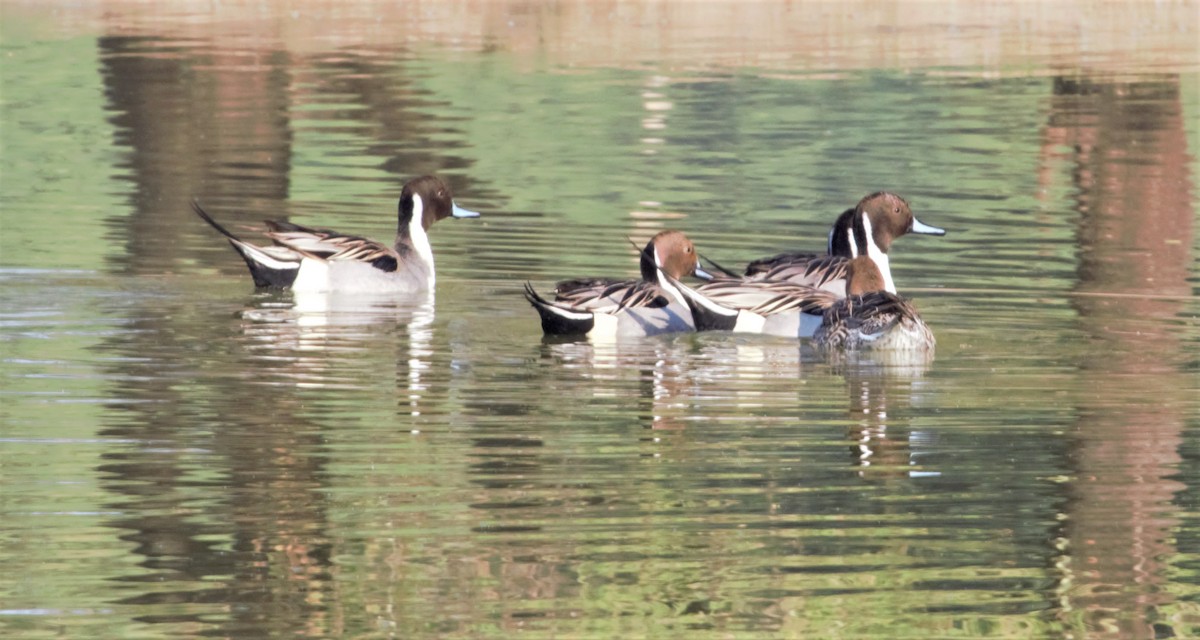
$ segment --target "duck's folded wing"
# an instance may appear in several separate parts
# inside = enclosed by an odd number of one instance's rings
[[[330,230],[314,229],[291,223],[268,221],[270,230],[267,234],[276,244],[310,257],[326,261],[349,261],[367,263],[386,271],[395,271],[398,262],[395,250],[381,243],[358,236],[343,234]]]
[[[744,280],[719,280],[699,286],[695,289],[713,301],[728,308],[749,311],[765,317],[789,311],[796,311],[820,315],[840,298],[835,294],[809,286],[786,281],[777,281],[742,279]]]
[[[809,262],[821,258],[820,254],[799,252],[787,252],[768,257],[755,260],[747,264],[744,272],[744,276],[761,277],[775,269],[786,265],[803,267]]]
[[[555,290],[555,301],[573,306],[602,297],[609,288],[622,283],[633,284],[637,280],[623,280],[611,278],[579,278],[581,279],[566,280],[556,283]]]
[[[657,285],[636,279],[621,280],[594,278],[559,282],[556,287],[555,303],[576,310],[612,314],[616,313],[624,309],[645,307],[656,308],[666,306],[671,302],[666,293]]]
[[[747,277],[766,280],[785,280],[790,282],[820,288],[831,282],[847,278],[848,259],[840,256],[814,256],[810,254],[782,254],[773,258],[757,261],[751,265],[759,263],[752,274],[750,266],[747,267]],[[772,259],[770,265],[765,262]]]
[[[596,313],[615,314],[623,310],[634,308],[660,308],[670,304],[670,300],[665,291],[655,284],[637,280],[627,280],[613,283],[603,288],[596,288],[578,292],[566,301],[556,299],[556,302],[575,309]]]

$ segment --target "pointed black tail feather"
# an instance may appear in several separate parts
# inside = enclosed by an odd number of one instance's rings
[[[211,226],[227,238],[234,240],[240,240],[237,237],[213,219],[201,206],[197,199],[192,199],[191,205],[194,212]]]
[[[574,311],[548,301],[538,294],[528,281],[524,285],[524,296],[539,314],[543,331],[546,335],[586,335],[595,327],[595,319],[591,312]]]
[[[269,263],[280,264],[279,260],[265,253],[262,249],[240,239],[213,219],[201,206],[197,199],[191,201],[193,211],[211,226],[223,235],[246,263],[256,286],[260,288],[288,288],[294,283],[299,271],[299,262],[285,266],[272,267]]]

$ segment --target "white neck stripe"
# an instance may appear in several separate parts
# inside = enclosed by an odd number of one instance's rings
[[[889,259],[888,255],[877,245],[873,236],[871,224],[867,215],[864,211],[863,218],[863,223],[867,239],[867,254],[875,263],[879,269],[883,277],[886,291],[895,294],[896,292],[895,286],[890,272]]]
[[[432,250],[428,236],[423,226],[423,201],[420,195],[414,194],[412,216],[409,222],[409,238],[417,255],[429,268],[428,284],[431,290],[434,283],[434,263]]]
[[[733,317],[738,315],[739,311],[731,308],[727,308],[712,300],[701,293],[694,290],[688,290],[688,294],[691,300],[699,304],[710,311],[717,314],[728,317]]]
[[[668,280],[660,269],[656,269],[656,272],[659,286],[674,298],[675,302],[682,305],[686,305],[686,303],[681,292],[673,285]],[[656,251],[656,261],[657,259],[657,249]]]

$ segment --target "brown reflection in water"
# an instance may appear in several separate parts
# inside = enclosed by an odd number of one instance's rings
[[[320,496],[326,462],[319,429],[298,416],[301,411],[294,387],[276,393],[219,372],[187,371],[187,386],[174,377],[141,372],[138,362],[166,363],[212,339],[210,328],[194,326],[209,318],[191,309],[132,308],[136,318],[129,342],[112,342],[103,348],[118,355],[113,378],[138,382],[113,389],[116,397],[132,399],[125,418],[105,431],[105,436],[153,445],[108,458],[101,468],[125,518],[112,523],[138,542],[144,565],[178,587],[166,592],[156,587],[122,601],[141,604],[202,603],[233,612],[224,629],[270,628],[284,635],[335,636],[341,617],[321,604],[332,585],[326,503]],[[197,195],[235,225],[238,212],[285,214],[277,209],[288,196],[292,140],[291,125],[293,57],[280,51],[197,46],[196,41],[112,35],[99,38],[100,64],[120,147],[128,147],[128,174],[135,185],[133,215],[121,221],[120,234],[128,245],[117,268],[134,273],[159,272],[188,252],[183,237],[195,233],[188,200]],[[380,115],[404,110],[397,103],[378,96],[406,95],[391,88],[389,74],[373,73],[355,82],[353,90],[336,81],[317,85],[311,92],[330,92],[375,105],[365,113],[383,119],[385,135],[408,141],[371,149],[390,158],[400,146],[421,147],[412,118]],[[197,506],[194,476],[217,473],[225,492],[222,504]],[[452,164],[425,150],[422,170],[433,171]],[[248,352],[238,371],[259,371],[265,361]],[[212,624],[213,616],[205,614],[160,621]],[[194,469],[194,456],[162,453],[204,451],[204,472]],[[222,268],[244,275],[244,267],[231,255]],[[220,404],[209,406],[188,391],[197,387]],[[291,371],[304,364],[299,358],[276,365]],[[347,75],[359,67],[352,61],[344,61]],[[208,540],[228,540],[229,550]]]
[[[136,541],[141,570],[111,577],[127,584],[118,603],[150,606],[139,619],[149,623],[194,624],[197,629],[268,629],[285,636],[326,634],[333,624],[318,602],[328,590],[332,548],[327,535],[327,505],[321,492],[327,460],[320,431],[301,417],[302,401],[293,395],[225,373],[226,358],[201,358],[178,365],[173,375],[163,375],[159,367],[211,337],[201,325],[211,317],[181,307],[169,308],[170,325],[166,325],[153,313],[134,306],[130,330],[99,346],[111,359],[112,396],[123,400],[111,413],[111,423],[100,432],[104,437],[130,444],[123,452],[108,454],[98,469],[114,498],[108,506],[124,515],[109,523],[125,540]],[[241,370],[254,371],[265,362],[257,354],[245,352]]]
[[[331,109],[337,111],[333,119],[366,122],[376,126],[359,129],[367,139],[361,154],[380,158],[384,172],[407,178],[425,174],[440,174],[449,169],[461,169],[470,165],[466,159],[441,153],[454,145],[447,140],[460,139],[447,124],[430,115],[439,106],[414,86],[413,80],[397,62],[402,52],[386,50],[367,54],[343,52],[298,60],[294,72],[298,75],[295,102],[317,105],[332,102]],[[445,176],[456,196],[466,191],[466,181],[460,176]],[[347,103],[355,106],[351,109],[338,110]]]
[[[429,2],[306,0],[272,3],[236,2],[177,2],[170,5],[126,0],[107,0],[75,7],[72,20],[80,26],[100,18],[130,32],[171,33],[210,38],[238,48],[272,46],[301,55],[324,50],[395,47],[398,42],[510,54],[523,64],[643,67],[656,63],[676,67],[749,67],[816,70],[937,67],[1001,69],[1049,59],[1065,65],[1083,64],[1125,69],[1135,65],[1194,65],[1197,16],[1193,2],[1090,2],[1083,0],[1048,2],[907,2],[856,0],[817,3],[631,0],[567,3],[544,0],[449,0]],[[42,3],[12,4],[6,11],[38,12]]]
[[[266,209],[254,201],[279,202],[287,197],[291,139],[287,113],[289,79],[286,53],[195,49],[192,43],[157,38],[114,35],[98,38],[101,72],[117,132],[116,146],[128,148],[128,175],[135,185],[132,214],[120,232],[128,247],[118,255],[124,271],[138,273],[171,264],[190,228],[180,223],[193,196],[209,201],[227,194],[236,195],[240,205]]]
[[[198,197],[217,217],[236,229],[239,217],[257,227],[261,217],[286,219],[293,148],[293,111],[299,106],[332,105],[324,112],[333,120],[352,120],[373,125],[356,129],[366,137],[362,149],[339,149],[378,159],[383,174],[395,175],[396,197],[405,178],[464,167],[468,161],[447,152],[446,125],[429,108],[428,99],[412,89],[410,79],[393,70],[395,50],[374,56],[342,51],[335,56],[298,57],[283,50],[263,49],[260,41],[241,48],[185,39],[112,35],[99,38],[101,72],[117,132],[116,146],[128,148],[128,176],[134,184],[132,216],[117,223],[127,249],[116,258],[122,271],[134,273],[177,271],[174,265],[187,256],[188,243],[180,241],[202,228],[190,211],[190,200]],[[443,175],[458,195],[469,189],[468,179]],[[230,273],[244,271],[236,257],[220,265]],[[213,246],[222,244],[215,233],[208,229]]]
[[[1044,140],[1044,157],[1069,148],[1073,183],[1078,192],[1080,259],[1076,295],[1071,298],[1088,343],[1082,365],[1072,460],[1075,476],[1065,514],[1062,598],[1064,620],[1071,627],[1082,625],[1097,637],[1152,638],[1170,622],[1162,608],[1174,603],[1165,587],[1176,519],[1168,515],[1173,498],[1186,487],[1172,478],[1178,469],[1190,382],[1178,366],[1182,345],[1172,327],[1184,304],[1181,299],[1148,296],[1190,296],[1187,278],[1195,217],[1178,76],[1122,81],[1084,76],[1056,78]]]

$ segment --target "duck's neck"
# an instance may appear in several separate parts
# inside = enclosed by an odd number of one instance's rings
[[[414,260],[421,265],[427,276],[428,284],[432,289],[435,279],[434,258],[428,235],[423,227],[419,199],[415,199],[415,205],[413,215],[406,221],[402,220],[398,230],[395,246],[397,253],[409,260]]]
[[[655,254],[655,247],[649,247],[641,253],[640,266],[643,282],[656,284],[670,296],[674,303],[685,305],[685,300],[682,294],[675,286],[671,284],[658,265],[658,258]]]
[[[882,277],[884,285],[884,289],[888,292],[893,294],[897,293],[890,270],[888,254],[881,252],[876,249],[873,251],[875,245],[871,244],[867,254],[872,260],[878,268]]]
[[[848,257],[853,258],[864,255],[870,258],[878,268],[882,276],[886,291],[895,294],[896,290],[891,274],[889,258],[886,249],[877,242],[869,215],[865,212],[857,212],[854,217],[854,223],[852,227],[846,229],[845,234],[847,241],[849,253]]]

